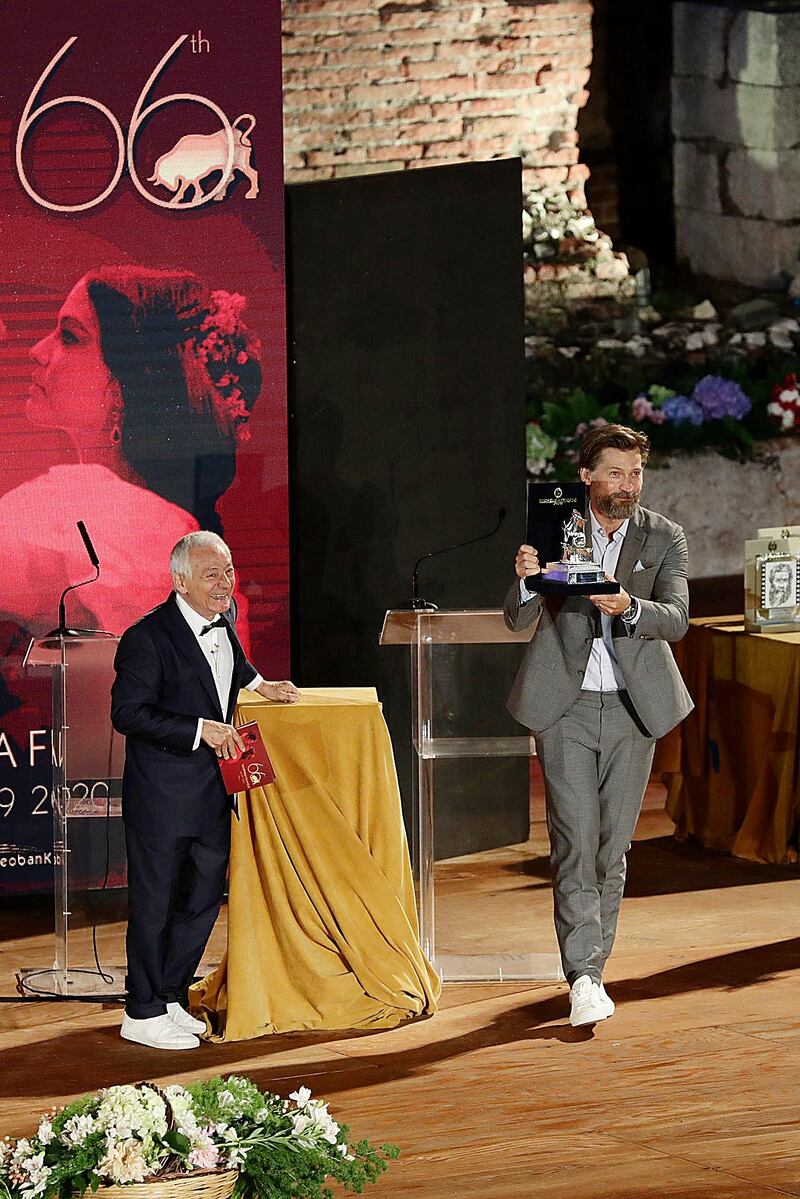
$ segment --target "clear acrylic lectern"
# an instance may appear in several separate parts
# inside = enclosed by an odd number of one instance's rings
[[[550,904],[537,904],[533,915],[532,895],[549,886],[546,869],[533,879],[527,874],[533,854],[527,843],[436,862],[434,849],[435,785],[437,769],[446,769],[447,759],[529,757],[536,753],[533,738],[505,712],[497,712],[492,736],[476,731],[470,713],[485,662],[482,658],[479,671],[467,663],[473,649],[491,646],[495,669],[514,672],[532,631],[509,632],[500,610],[407,611],[387,611],[380,638],[381,646],[406,645],[410,648],[413,812],[412,853],[417,887],[421,947],[445,981],[555,980],[563,977],[550,919]]]
[[[20,970],[20,986],[30,993],[77,997],[112,997],[124,994],[124,966],[100,964],[96,950],[97,923],[107,923],[108,913],[86,903],[86,896],[103,892],[109,877],[111,822],[120,816],[120,783],[124,758],[124,739],[113,730],[110,719],[110,691],[114,676],[113,662],[119,638],[98,633],[93,636],[54,636],[31,642],[24,660],[24,666],[52,672],[53,780],[52,795],[55,935],[52,967]],[[124,950],[121,942],[113,946],[114,959],[123,960]],[[114,886],[124,882],[117,862]],[[98,887],[98,870],[104,885]],[[107,935],[105,953],[109,951]]]

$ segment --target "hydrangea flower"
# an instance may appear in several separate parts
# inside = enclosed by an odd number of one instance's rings
[[[730,416],[737,420],[741,419],[751,410],[752,404],[737,382],[717,376],[709,375],[700,380],[693,389],[691,398],[702,408],[704,420],[715,420]]]
[[[632,406],[632,417],[636,422],[641,423],[647,420],[654,424],[659,425],[664,423],[667,418],[662,408],[656,408],[648,397],[643,394],[639,394],[634,400]]]
[[[174,1084],[164,1089],[169,1100],[179,1132],[188,1137],[193,1143],[200,1133],[199,1125],[194,1110],[191,1096],[183,1087]]]
[[[111,1132],[117,1139],[124,1140],[136,1135],[143,1137],[164,1136],[168,1128],[164,1101],[156,1092],[148,1088],[141,1090],[132,1085],[120,1085],[109,1088],[103,1092],[96,1119],[96,1128]]]
[[[526,427],[526,459],[528,471],[535,475],[541,474],[546,470],[548,462],[553,459],[557,451],[557,443],[555,439],[545,432],[537,422],[531,420]],[[308,1088],[301,1088],[299,1092],[295,1092],[292,1096],[305,1093]],[[299,1100],[295,1100],[299,1106],[303,1106]]]
[[[703,424],[704,414],[702,407],[695,399],[680,395],[673,395],[664,401],[662,411],[666,420],[674,424],[690,424],[697,427]]]

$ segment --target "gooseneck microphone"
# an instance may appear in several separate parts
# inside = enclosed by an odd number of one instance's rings
[[[99,577],[100,566],[99,559],[88,532],[83,521],[79,520],[77,526],[92,565],[96,570]]]
[[[112,636],[112,634],[96,629],[84,629],[68,627],[66,623],[66,613],[65,600],[68,593],[92,583],[98,579],[100,574],[100,564],[98,556],[89,534],[83,521],[77,521],[77,527],[86,550],[87,555],[94,570],[92,577],[75,584],[69,585],[61,592],[58,608],[59,626],[46,634],[47,638],[86,636]]]
[[[492,530],[475,537],[421,555],[416,562],[413,569],[411,583],[411,599],[407,604],[399,606],[402,610],[438,611],[437,605],[420,597],[418,589],[418,569],[425,560],[486,540],[494,536],[500,528],[507,515],[506,507],[500,507],[496,523]]]

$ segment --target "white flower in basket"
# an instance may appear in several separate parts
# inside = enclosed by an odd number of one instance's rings
[[[312,1099],[310,1089],[301,1086],[288,1100],[261,1091],[247,1078],[232,1076],[163,1090],[150,1083],[115,1086],[78,1100],[42,1117],[35,1137],[0,1142],[0,1199],[57,1199],[68,1190],[75,1196],[100,1188],[105,1199],[121,1188],[138,1187],[135,1199],[231,1199],[255,1199],[282,1179],[293,1185],[299,1175],[305,1180],[292,1193],[299,1199],[319,1194],[321,1186],[331,1179],[356,1192],[377,1178],[398,1151],[390,1145],[377,1150],[365,1141],[348,1146],[347,1131],[331,1117],[326,1102]]]

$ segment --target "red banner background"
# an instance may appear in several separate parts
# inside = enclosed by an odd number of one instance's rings
[[[68,622],[119,631],[169,592],[168,541],[189,528],[215,522],[233,551],[242,602],[241,634],[257,667],[272,678],[288,674],[288,535],[285,326],[279,0],[117,4],[86,0],[65,7],[54,0],[2,0],[0,11],[0,475],[0,655],[4,662],[0,700],[0,892],[49,886],[49,711],[49,683],[26,677],[20,664],[28,640],[56,624],[60,589],[91,574],[74,522],[84,518],[102,561],[101,584],[83,589],[69,600]],[[248,335],[260,343],[262,381],[246,427],[249,440],[228,440],[234,478],[220,496],[211,520],[175,501],[175,484],[196,479],[201,493],[208,468],[192,438],[166,426],[160,472],[171,477],[162,492],[109,466],[105,432],[97,448],[83,446],[58,406],[74,400],[30,389],[66,298],[85,273],[121,265],[135,281],[138,269],[192,272],[210,292],[222,290],[245,297]],[[223,147],[217,171],[201,174],[214,161],[215,145]],[[90,403],[89,388],[78,388],[74,403]],[[64,48],[39,89],[36,82]],[[225,394],[236,401],[236,376]],[[32,115],[19,137],[27,104]]]

